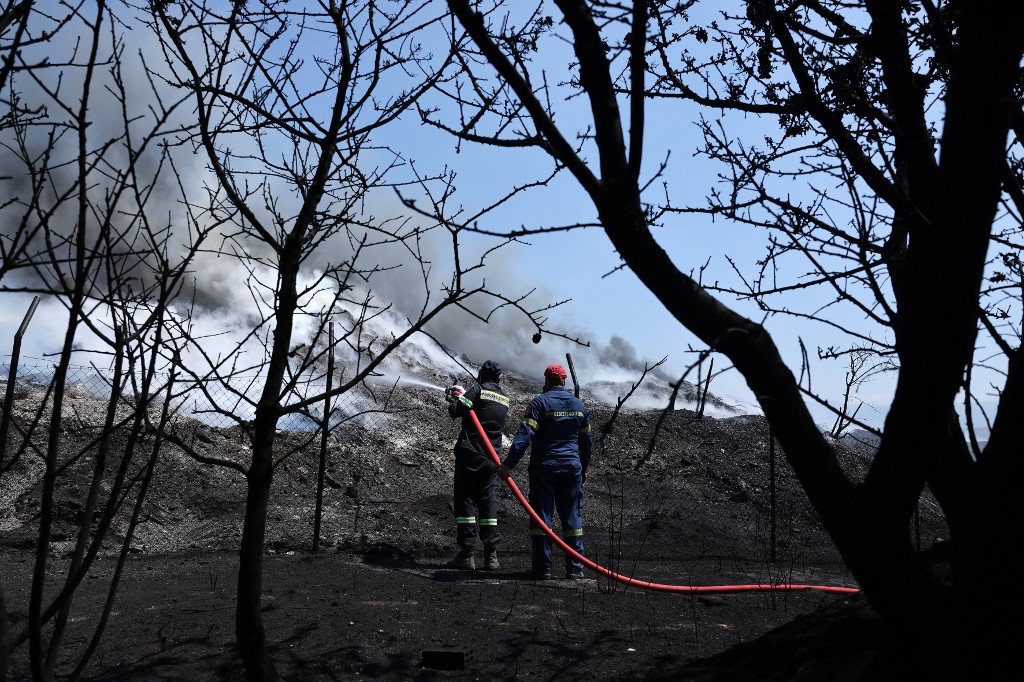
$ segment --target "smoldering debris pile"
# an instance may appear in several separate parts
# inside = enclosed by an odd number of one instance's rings
[[[680,409],[671,412],[623,410],[612,420],[613,410],[584,393],[594,424],[595,454],[586,489],[588,554],[677,561],[719,556],[761,559],[769,552],[768,537],[793,561],[839,561],[779,448],[774,448],[775,470],[767,425],[759,415],[716,419]],[[412,383],[390,387],[385,409],[350,415],[334,428],[322,450],[319,430],[280,432],[266,539],[270,551],[304,550],[312,545],[321,452],[325,463],[320,546],[361,551],[384,546],[403,552],[445,553],[453,546],[454,528],[451,506],[452,448],[460,426],[448,417],[442,391]],[[153,476],[131,543],[133,552],[162,553],[196,548],[233,550],[239,546],[246,492],[245,474],[250,445],[241,426],[219,428],[182,414],[173,420],[174,441],[162,441]],[[54,522],[50,538],[54,552],[68,551],[82,521],[82,510],[96,469],[97,440],[106,403],[81,390],[68,396],[61,428],[60,475],[56,478]],[[30,546],[36,542],[43,484],[46,420],[39,420],[28,447],[2,474],[0,490],[0,543]],[[158,439],[150,432],[130,454],[127,435],[120,430],[111,437],[101,487],[101,504],[119,465],[128,457],[127,481],[136,480]],[[504,487],[498,521],[507,529],[505,542],[525,544],[527,517]],[[510,374],[502,381],[513,402],[504,446],[517,428],[519,415],[539,386]],[[12,430],[9,447],[21,442],[35,416],[42,394],[22,390],[12,413],[18,428]],[[125,534],[132,504],[122,504],[103,547],[115,552]],[[838,446],[846,469],[854,476],[862,476],[871,454]],[[928,508],[922,516],[923,536],[927,543],[945,534],[941,519]],[[237,469],[203,462],[186,453],[189,447],[199,455],[236,463]],[[525,466],[515,476],[523,491],[527,488]],[[769,486],[775,481],[774,511]]]

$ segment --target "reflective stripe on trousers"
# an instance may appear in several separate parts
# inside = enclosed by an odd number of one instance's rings
[[[539,472],[531,467],[529,471],[529,502],[547,526],[552,527],[553,516],[556,509],[562,523],[562,536],[567,545],[579,554],[584,555],[582,510],[583,510],[582,475],[578,469],[556,472]],[[552,543],[541,528],[536,527],[531,518],[532,566],[533,572],[544,573],[551,572],[552,558]],[[567,573],[583,571],[583,564],[566,554],[565,565]]]

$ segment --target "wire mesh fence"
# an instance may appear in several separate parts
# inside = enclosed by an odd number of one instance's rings
[[[611,411],[596,405],[591,407],[595,433],[594,455],[585,490],[585,540],[589,557],[613,570],[630,575],[649,562],[672,565],[680,577],[715,564],[722,573],[746,564],[763,579],[775,579],[771,571],[798,572],[806,567],[842,562],[782,454],[775,449],[763,419],[748,417],[720,420],[677,411],[654,433],[656,414],[619,414],[614,430],[603,431]],[[461,425],[449,418],[439,389],[413,384],[366,383],[339,396],[317,402],[279,422],[267,543],[271,551],[324,546],[446,552],[454,548],[455,527],[451,501],[454,440]],[[147,401],[128,380],[116,391],[111,373],[81,366],[70,368],[61,406],[56,472],[58,495],[69,528],[55,526],[56,540],[71,535],[103,438],[125,448],[131,416],[144,412],[149,420],[144,437],[161,443],[159,462],[134,541],[143,551],[167,551],[206,546],[230,548],[237,544],[245,493],[244,471],[250,454],[251,380],[195,385],[158,378]],[[0,467],[0,504],[5,510],[0,532],[10,532],[36,513],[55,400],[53,367],[37,365],[19,367],[8,419],[12,425]],[[499,520],[505,552],[529,554],[528,518],[507,488],[499,488]],[[126,459],[129,480],[149,460],[138,452],[106,454],[108,470]],[[937,509],[923,516],[926,543],[945,533]],[[285,399],[299,400],[322,394],[327,385],[304,384]],[[154,427],[166,404],[168,408],[163,439]],[[853,469],[866,466],[867,458],[851,455],[846,464]],[[515,478],[527,493],[525,466]],[[518,423],[511,416],[505,434],[512,435]],[[330,414],[326,431],[322,415]]]

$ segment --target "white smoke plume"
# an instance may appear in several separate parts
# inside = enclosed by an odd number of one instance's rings
[[[483,295],[467,301],[465,310],[451,308],[438,315],[427,327],[428,336],[418,336],[380,369],[382,379],[399,378],[439,385],[456,378],[468,381],[486,359],[496,360],[509,371],[540,383],[543,370],[550,363],[567,365],[566,354],[571,353],[579,382],[597,398],[612,404],[662,358],[643,358],[630,341],[618,335],[604,340],[582,325],[572,322],[570,302],[564,314],[558,309],[544,313],[547,329],[536,343],[537,327],[521,312],[507,306],[491,314],[499,299]],[[424,231],[391,194],[369,199],[366,211],[386,219],[391,227],[407,233],[420,228],[414,243],[422,263],[400,244],[382,245],[373,249],[369,263],[383,269],[351,294],[354,301],[372,293],[376,304],[391,310],[375,319],[373,333],[385,340],[401,333],[423,308],[437,301],[454,267],[449,233],[438,227]],[[238,351],[237,344],[267,317],[267,300],[254,293],[254,288],[275,286],[276,273],[270,266],[244,264],[235,257],[216,252],[225,243],[215,236],[210,241],[212,249],[196,258],[193,279],[184,292],[181,308],[206,356],[214,359]],[[488,289],[513,299],[520,297],[536,285],[523,281],[519,263],[528,256],[528,246],[514,242],[490,254],[496,242],[492,239],[463,237],[462,263],[476,263],[487,252],[487,267],[469,275],[465,284],[468,289],[485,283]],[[63,311],[61,305],[44,304],[30,328],[29,353],[38,357],[53,350]],[[167,191],[157,191],[150,210],[181,231],[178,244],[183,249],[190,239],[181,216],[181,196],[171,176],[163,177]],[[652,369],[630,404],[637,407],[662,407],[669,401],[670,383],[680,380],[663,367]],[[324,244],[305,274],[306,282],[316,278],[315,269],[346,262],[353,257],[352,241],[340,236]],[[207,174],[201,156],[181,148],[176,157],[186,193],[199,194]],[[118,134],[119,109],[104,110],[101,97],[92,112],[97,140]],[[125,75],[132,89],[144,93],[148,87],[136,50],[146,46],[136,44],[126,50]],[[24,191],[24,169],[10,155],[0,159],[9,188],[16,195]],[[554,292],[541,283],[522,305],[539,311],[558,299]],[[299,317],[294,345],[309,344],[322,319]],[[8,348],[23,305],[8,306],[1,338]],[[265,248],[243,243],[238,252],[247,258],[268,254]],[[70,158],[76,153],[71,140],[57,148],[58,155]],[[242,350],[257,357],[263,350],[254,338]],[[341,356],[338,360],[352,372],[360,359]],[[288,212],[287,191],[280,191],[277,210]],[[70,81],[64,84],[65,92],[74,92]],[[325,290],[318,294],[326,298],[333,292]],[[293,198],[291,209],[297,212],[297,200]],[[133,102],[143,110],[145,101]],[[4,220],[4,231],[13,223]],[[687,406],[685,396],[677,404]]]

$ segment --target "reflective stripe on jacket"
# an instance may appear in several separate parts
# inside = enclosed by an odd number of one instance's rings
[[[584,473],[591,461],[592,440],[588,410],[580,399],[576,397],[562,386],[552,386],[533,399],[527,408],[504,463],[511,468],[516,466],[532,443],[530,467],[581,466]]]
[[[450,402],[448,410],[452,418],[462,418],[462,427],[456,443],[456,449],[472,453],[473,462],[468,465],[471,470],[479,470],[493,466],[493,461],[482,442],[468,413],[471,405],[496,452],[500,452],[502,445],[502,432],[506,423],[509,406],[509,399],[497,382],[485,381],[483,384],[469,388],[464,396],[465,400],[455,399]]]

